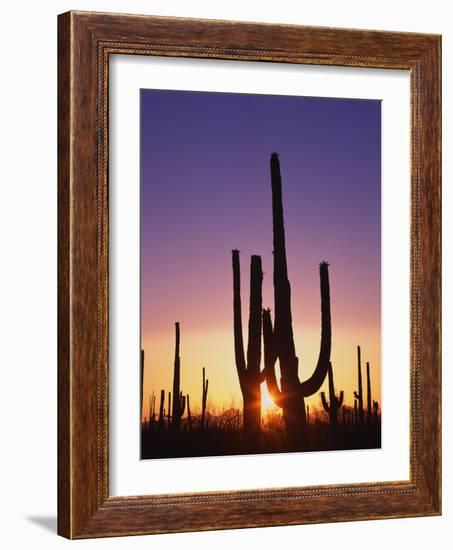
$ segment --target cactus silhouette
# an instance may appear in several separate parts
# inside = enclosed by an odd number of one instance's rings
[[[149,422],[155,422],[155,397],[154,390],[151,395],[149,397]]]
[[[202,403],[201,426],[201,430],[203,431],[205,427],[206,419],[206,410],[207,400],[208,388],[209,380],[206,379],[205,374],[205,369],[203,366],[202,373]]]
[[[330,425],[334,426],[338,424],[338,414],[343,404],[344,394],[343,389],[340,393],[338,398],[335,394],[333,372],[332,365],[329,361],[328,375],[329,393],[329,403],[327,403],[325,392],[321,392],[321,399],[324,410],[329,414]]]
[[[189,394],[187,394],[186,399],[187,409],[187,413],[189,430],[191,433],[192,429],[192,419],[190,405],[190,401]]]
[[[370,366],[369,362],[366,363],[367,385],[367,423],[371,425],[372,419],[372,394],[371,389],[370,370]]]
[[[141,349],[140,360],[140,420],[142,417],[143,411],[144,383],[143,385],[144,379],[144,351],[145,350]]]
[[[180,415],[179,419],[180,421],[183,416],[185,411],[186,405],[186,397],[180,390],[179,402],[178,409],[179,415]]]
[[[377,422],[379,413],[379,406],[378,402],[373,400],[373,407],[374,421]]]
[[[159,431],[163,431],[165,427],[165,413],[164,409],[165,395],[165,390],[161,390],[160,400],[159,417],[158,421]]]
[[[357,424],[358,422],[358,411],[357,402],[358,404],[357,398],[354,398],[354,417],[353,415],[354,420],[354,424]]]
[[[358,377],[358,390],[354,392],[354,396],[358,402],[358,422],[362,424],[364,420],[363,397],[362,375],[361,364],[361,350],[360,346],[357,346],[357,355],[358,365],[357,369]]]
[[[288,443],[292,446],[299,445],[304,436],[306,421],[305,398],[318,392],[327,374],[330,359],[331,342],[330,293],[329,283],[328,262],[323,262],[319,265],[321,296],[321,343],[317,364],[310,378],[300,383],[298,372],[299,361],[295,351],[292,323],[291,302],[291,289],[288,277],[286,253],[280,166],[278,154],[273,153],[270,160],[272,191],[273,227],[274,299],[274,328],[272,324],[270,310],[263,310],[263,332],[265,356],[265,374],[267,386],[276,405],[282,408],[285,427]],[[278,357],[281,374],[281,390],[278,386],[275,373],[275,362]]]
[[[306,408],[306,422],[308,426],[310,422],[310,416],[309,405],[307,405]]]
[[[234,342],[236,367],[243,399],[243,428],[245,441],[252,447],[258,446],[261,432],[261,393],[260,386],[265,376],[260,372],[261,356],[262,308],[262,284],[263,276],[260,256],[253,255],[251,259],[250,274],[250,293],[248,334],[247,357],[246,361],[244,350],[242,327],[240,274],[240,259],[238,250],[232,250],[233,283]]]
[[[171,415],[172,415],[172,426],[177,432],[180,428],[181,419],[184,413],[185,403],[185,398],[180,389],[180,370],[181,366],[180,355],[180,326],[179,322],[175,322],[175,355],[174,362],[173,385],[173,399]]]

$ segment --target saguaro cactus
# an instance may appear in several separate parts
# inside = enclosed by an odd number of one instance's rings
[[[144,351],[145,350],[141,349],[140,360],[140,420],[142,417],[143,413],[144,383]]]
[[[329,391],[329,403],[327,403],[325,392],[321,392],[321,399],[324,410],[329,414],[329,418],[331,426],[335,426],[338,422],[338,414],[342,406],[344,397],[344,392],[341,390],[338,398],[335,394],[333,372],[332,365],[329,361],[328,375]]]
[[[376,422],[378,421],[379,411],[379,406],[378,402],[373,400],[373,405],[374,421]]]
[[[154,424],[155,420],[155,395],[154,390],[151,395],[149,397],[149,423],[153,422]]]
[[[208,392],[208,387],[209,381],[205,376],[205,369],[203,366],[202,373],[202,403],[201,426],[201,430],[203,431],[205,427],[206,415],[207,396]]]
[[[367,423],[371,425],[372,419],[372,394],[371,389],[370,370],[370,366],[369,362],[366,363],[367,385]]]
[[[181,419],[184,413],[185,401],[185,397],[183,397],[180,388],[180,326],[179,322],[175,322],[175,354],[174,363],[173,386],[172,418],[172,426],[175,430],[179,430]]]
[[[187,413],[189,430],[191,433],[192,429],[192,419],[190,405],[190,401],[189,394],[186,395]]]
[[[265,357],[265,375],[269,391],[276,405],[282,408],[287,438],[291,447],[299,445],[304,434],[306,423],[306,414],[304,398],[318,392],[327,374],[330,359],[331,342],[330,291],[329,283],[328,262],[323,262],[319,265],[321,297],[321,343],[317,364],[311,376],[303,382],[299,381],[298,371],[299,361],[295,351],[292,323],[291,302],[291,289],[288,277],[286,253],[280,166],[278,154],[272,153],[270,162],[272,189],[273,223],[274,303],[275,311],[273,328],[269,309],[263,312],[263,330]],[[278,357],[281,374],[281,389],[278,388],[275,372],[275,362]]]
[[[247,358],[246,362],[244,351],[242,328],[241,295],[240,282],[240,259],[238,250],[232,250],[233,281],[234,344],[235,348],[235,359],[238,376],[243,399],[243,426],[245,442],[252,447],[258,446],[261,429],[261,394],[260,385],[265,376],[260,372],[261,357],[262,307],[262,282],[263,276],[260,256],[253,255],[251,259],[250,276],[250,297],[249,312]]]
[[[168,399],[167,418],[167,425],[168,429],[170,427],[171,419],[171,396],[172,396],[171,392],[168,392]]]
[[[179,401],[178,410],[180,416],[179,419],[180,419],[180,421],[184,414],[186,406],[186,396],[180,391]]]
[[[165,390],[161,388],[159,415],[158,424],[160,431],[163,431],[165,427],[165,413],[164,409],[165,397]]]
[[[354,396],[358,402],[358,421],[362,424],[364,420],[363,397],[362,375],[361,364],[361,350],[360,346],[357,346],[358,370],[357,369],[358,377],[358,390],[354,392]]]

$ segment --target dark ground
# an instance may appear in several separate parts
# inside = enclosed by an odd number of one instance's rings
[[[288,447],[281,417],[275,415],[267,418],[263,426],[259,448],[251,448],[244,439],[239,415],[226,421],[217,417],[208,417],[207,425],[203,430],[197,418],[192,419],[192,429],[190,429],[187,420],[182,421],[180,430],[176,431],[166,423],[159,428],[158,422],[142,422],[141,439],[141,459],[180,457],[219,456],[245,454],[340,450],[381,448],[381,428],[380,415],[370,423],[338,423],[334,430],[321,414],[307,426],[307,433],[298,447]]]

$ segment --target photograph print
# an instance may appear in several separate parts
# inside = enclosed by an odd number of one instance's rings
[[[140,390],[141,459],[381,448],[381,104],[379,100],[142,89],[140,99],[141,145],[140,149],[141,335]]]

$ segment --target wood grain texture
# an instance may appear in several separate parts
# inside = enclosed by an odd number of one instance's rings
[[[441,513],[440,442],[441,407],[440,342],[440,230],[441,224],[440,37],[432,35],[353,30],[141,16],[71,12],[59,16],[59,134],[59,200],[58,246],[59,258],[59,345],[58,349],[59,401],[58,532],[65,537],[75,538],[323,522],[429,515]],[[177,495],[109,497],[108,482],[108,62],[110,54],[134,54],[367,67],[410,70],[411,80],[411,443],[409,481]]]

